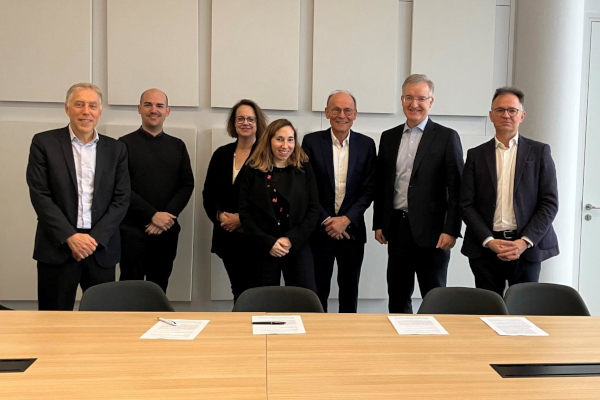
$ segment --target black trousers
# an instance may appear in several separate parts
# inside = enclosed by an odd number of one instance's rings
[[[300,248],[292,248],[286,256],[282,257],[273,257],[268,254],[266,256],[262,255],[258,258],[259,267],[261,271],[261,282],[262,286],[279,286],[282,273],[286,286],[293,286],[307,288],[313,290],[316,294],[316,286],[315,282],[313,257],[309,245],[306,245]]]
[[[476,287],[493,291],[503,297],[507,281],[509,286],[519,283],[530,282],[538,282],[541,269],[541,262],[531,262],[523,258],[512,261],[503,261],[498,258],[496,253],[489,249],[485,249],[483,256],[476,258],[469,258],[469,263],[475,278],[475,283]]]
[[[364,242],[350,239],[333,240],[320,226],[311,238],[311,247],[314,259],[317,293],[324,309],[327,313],[328,303],[335,259],[337,262],[338,270],[337,281],[339,288],[339,313],[356,313],[361,268],[364,256]]]
[[[231,245],[228,252],[218,254],[222,260],[231,284],[231,288],[234,298],[234,304],[241,293],[250,288],[260,286],[261,282],[261,273],[256,264],[256,258],[253,253],[251,242],[247,236],[239,233],[235,234],[231,234]]]
[[[127,225],[121,225],[121,243],[120,280],[146,280],[151,281],[159,285],[166,294],[168,283],[173,267],[173,263],[176,258],[178,238],[180,230],[180,226],[176,223],[174,226],[159,235],[149,235],[145,233],[144,229]]]
[[[399,210],[393,212],[388,235],[388,260],[387,277],[390,313],[412,313],[412,296],[414,289],[414,278],[416,273],[422,298],[433,288],[446,286],[448,265],[451,251],[438,249],[433,246],[424,247],[416,244],[412,235],[407,214]]]
[[[38,276],[38,300],[39,310],[56,310],[73,311],[77,288],[79,284],[84,292],[90,287],[98,284],[115,281],[115,266],[103,267],[98,264],[94,255],[92,255],[87,258],[79,262],[71,257],[65,262],[61,264],[49,264],[41,262],[37,262]]]

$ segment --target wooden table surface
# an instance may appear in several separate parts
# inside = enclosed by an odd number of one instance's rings
[[[502,379],[488,364],[497,363],[600,362],[600,317],[528,317],[551,336],[545,337],[500,337],[476,316],[435,316],[450,334],[439,336],[399,336],[384,314],[301,314],[307,333],[303,335],[252,336],[251,313],[171,313],[168,317],[212,320],[194,341],[140,340],[140,336],[155,323],[159,313],[107,313],[8,311],[0,313],[0,358],[39,358],[26,372],[0,374],[0,399],[267,399],[360,399],[600,399],[600,377]]]
[[[157,316],[165,316],[165,313],[40,312],[30,311],[2,311],[0,315],[0,358],[37,358],[36,362],[24,373],[0,373],[0,400],[23,399],[174,399],[266,399],[266,336],[252,336],[251,316],[247,314],[219,313],[168,313],[169,318],[206,319],[212,320],[194,341],[140,340],[140,336],[157,322]]]
[[[494,363],[541,363],[600,362],[600,317],[527,317],[551,336],[545,337],[501,337],[476,316],[459,316],[437,315],[436,319],[446,328],[450,335],[430,336],[399,336],[385,315],[302,314],[306,335],[269,336],[267,342],[267,367],[269,399],[548,399],[600,399],[600,377],[513,378],[504,380],[488,365]]]

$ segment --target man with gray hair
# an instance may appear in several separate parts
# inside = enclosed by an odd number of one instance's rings
[[[402,87],[402,107],[407,119],[405,123],[382,133],[377,160],[377,181],[374,208],[373,226],[376,240],[382,244],[388,244],[387,276],[390,313],[413,313],[411,301],[416,273],[422,298],[433,288],[446,286],[447,272],[451,249],[460,235],[461,225],[458,205],[463,159],[460,139],[456,131],[433,122],[428,115],[434,101],[434,85],[424,74],[413,74],[406,79]]]
[[[120,245],[119,226],[129,206],[130,186],[125,145],[111,138],[99,134],[95,128],[102,113],[102,94],[99,87],[90,83],[80,83],[74,85],[68,90],[65,103],[65,110],[71,122],[65,127],[36,134],[32,139],[26,175],[32,204],[37,214],[38,219],[33,258],[37,260],[38,278],[38,302],[40,310],[73,310],[77,286],[81,285],[83,291],[94,285],[115,280],[115,267],[120,257]]]
[[[495,91],[489,116],[497,132],[493,139],[468,151],[461,189],[460,209],[467,228],[461,252],[468,257],[475,280],[476,287],[491,290],[503,296],[506,285],[538,281],[541,268],[541,262],[559,253],[558,242],[552,223],[558,211],[558,197],[556,173],[549,145],[520,136],[519,127],[526,115],[523,108],[524,96],[522,91],[513,87],[502,87]]]
[[[331,125],[329,129],[308,134],[304,137],[302,146],[308,156],[315,175],[318,189],[320,206],[320,224],[311,236],[311,247],[315,263],[315,276],[318,295],[325,311],[327,311],[334,261],[338,260],[339,312],[357,312],[358,287],[366,240],[366,232],[364,214],[372,202],[375,182],[375,163],[376,153],[374,140],[350,129],[357,116],[356,100],[348,91],[337,91],[328,96],[325,114]]]

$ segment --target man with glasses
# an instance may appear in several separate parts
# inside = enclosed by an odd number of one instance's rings
[[[375,180],[375,165],[376,151],[373,139],[350,129],[357,116],[356,100],[348,91],[335,91],[328,97],[325,114],[331,125],[329,129],[309,134],[304,137],[302,147],[308,155],[317,181],[320,205],[320,225],[311,236],[311,244],[315,265],[315,275],[318,295],[326,312],[334,263],[337,259],[339,294],[339,312],[356,312],[359,280],[366,240],[366,229],[363,215],[373,200]]]
[[[525,117],[523,92],[513,86],[496,89],[489,114],[497,132],[494,139],[468,151],[462,182],[460,202],[461,213],[467,228],[461,252],[468,257],[477,287],[494,291],[502,296],[507,282],[509,286],[517,283],[538,281],[542,261],[559,254],[558,243],[552,224],[558,210],[558,199],[556,173],[549,145],[526,138],[519,134],[519,126]]]
[[[422,298],[433,288],[446,286],[447,272],[451,249],[460,235],[461,224],[458,205],[463,160],[461,143],[457,132],[432,121],[428,115],[433,102],[434,85],[424,74],[413,74],[404,81],[402,88],[402,107],[407,119],[405,123],[382,133],[377,160],[377,180],[374,207],[373,227],[376,240],[382,244],[388,244],[387,276],[390,313],[413,313],[411,301],[416,273]]]
[[[141,96],[138,111],[143,121],[139,129],[119,139],[127,146],[129,161],[129,171],[131,179],[131,204],[120,228],[122,241],[121,271],[120,280],[148,280],[156,283],[166,292],[176,253],[180,228],[177,218],[190,199],[194,186],[194,178],[187,149],[183,141],[167,134],[163,130],[163,124],[170,111],[166,94],[158,89],[148,89]]]

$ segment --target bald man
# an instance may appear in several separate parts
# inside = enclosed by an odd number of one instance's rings
[[[352,313],[357,312],[359,280],[366,240],[366,229],[364,219],[364,213],[372,202],[375,188],[375,167],[376,151],[373,139],[352,130],[353,123],[357,116],[356,100],[352,94],[343,90],[334,92],[328,97],[325,114],[331,125],[329,129],[308,134],[304,137],[302,146],[308,156],[317,182],[320,206],[320,225],[314,232],[311,238],[311,244],[315,265],[315,277],[317,285],[317,293],[326,312],[328,308],[328,300],[334,263],[337,259],[338,271],[337,281],[339,286],[339,312]]]
[[[194,178],[188,153],[184,142],[163,132],[163,123],[170,113],[167,94],[157,89],[148,89],[141,96],[138,111],[143,122],[139,129],[119,139],[126,145],[129,157],[129,169],[132,189],[130,207],[120,228],[122,241],[121,270],[120,280],[148,280],[156,283],[166,292],[177,250],[177,245],[180,228],[177,218],[190,199],[194,186]]]

